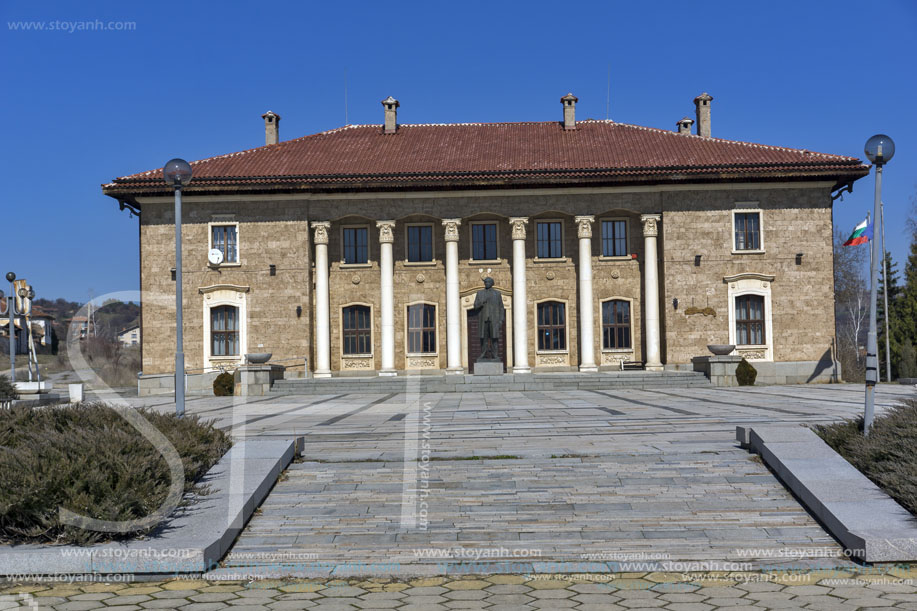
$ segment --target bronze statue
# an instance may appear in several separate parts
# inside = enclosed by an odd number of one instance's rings
[[[477,361],[499,361],[499,340],[505,312],[500,291],[493,288],[494,280],[488,277],[483,280],[485,288],[477,292],[473,306],[473,310],[479,313],[478,321],[481,346],[481,353]]]

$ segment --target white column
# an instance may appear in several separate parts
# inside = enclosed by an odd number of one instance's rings
[[[527,218],[516,217],[509,219],[512,229],[513,253],[512,269],[513,285],[513,299],[512,303],[513,311],[513,373],[531,373],[528,360],[527,315],[528,306],[526,278],[526,260],[525,243]]]
[[[315,360],[314,377],[319,378],[330,377],[330,327],[328,254],[327,250],[329,222],[325,221],[311,222],[314,233],[316,286],[315,337]]]
[[[446,319],[447,341],[447,374],[464,374],[461,358],[461,310],[460,303],[459,260],[458,248],[460,219],[444,219],[442,223],[445,229],[444,233],[446,246],[445,264],[446,278]]]
[[[593,284],[592,261],[592,224],[595,220],[595,216],[576,216],[575,220],[577,227],[579,243],[579,308],[580,330],[580,349],[581,359],[579,367],[580,372],[597,372],[598,368],[595,362],[594,349],[595,342],[594,329]]]
[[[376,225],[379,229],[381,286],[381,365],[380,376],[395,376],[394,357],[394,308],[393,263],[393,246],[395,221],[377,221]]]
[[[641,218],[645,243],[644,250],[644,288],[645,310],[645,331],[646,341],[645,368],[649,371],[662,371],[660,340],[660,331],[658,277],[657,246],[658,224],[661,219],[661,214],[643,214]]]

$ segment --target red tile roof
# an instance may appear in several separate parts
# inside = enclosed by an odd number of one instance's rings
[[[253,190],[266,191],[464,188],[495,186],[530,186],[770,180],[835,180],[841,185],[865,175],[869,170],[858,158],[691,135],[609,121],[577,121],[576,131],[565,131],[559,122],[422,125],[399,125],[397,134],[383,134],[381,125],[354,125],[254,149],[192,162],[194,176],[188,192]],[[102,190],[114,197],[168,192],[159,169],[116,179]]]

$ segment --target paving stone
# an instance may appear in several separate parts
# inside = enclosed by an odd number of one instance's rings
[[[206,592],[198,594],[189,597],[189,599],[195,602],[219,602],[236,598],[236,594],[229,592]]]

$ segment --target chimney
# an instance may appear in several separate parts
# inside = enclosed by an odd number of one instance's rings
[[[279,124],[281,116],[269,110],[262,117],[265,123],[265,144],[268,145],[277,144],[279,141]]]
[[[397,130],[397,109],[400,105],[399,101],[390,96],[381,102],[384,107],[384,125],[383,134],[394,134]]]
[[[579,99],[569,92],[567,95],[563,96],[560,100],[563,106],[564,118],[564,130],[576,130],[575,117],[575,106]]]
[[[692,127],[695,121],[688,117],[684,117],[677,122],[677,130],[679,134],[683,134],[690,135]]]
[[[708,138],[711,137],[711,124],[710,103],[714,98],[705,92],[695,98],[694,102],[696,106],[697,128],[697,135]]]

